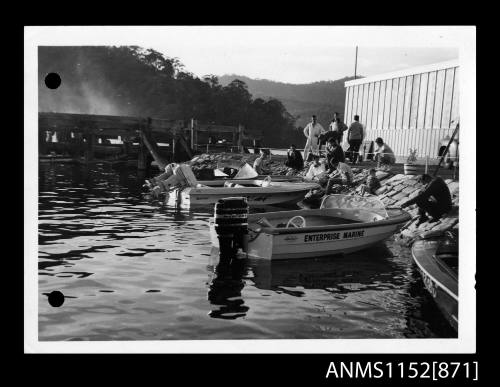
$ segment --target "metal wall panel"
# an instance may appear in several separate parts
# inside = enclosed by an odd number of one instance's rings
[[[425,121],[427,92],[428,85],[429,73],[421,73],[420,86],[419,99],[418,103],[417,122],[416,127],[423,130]]]
[[[385,104],[386,94],[386,86],[387,82],[388,81],[384,80],[380,82],[380,94],[379,109],[377,124],[377,129],[383,129],[385,124],[384,119]]]
[[[368,104],[369,84],[364,84],[363,91],[363,100],[362,111],[360,117],[360,121],[366,128],[367,116]]]
[[[412,100],[413,80],[414,76],[410,76],[406,77],[406,85],[404,103],[403,117],[402,128],[405,129],[409,129],[410,113]]]
[[[406,84],[406,77],[401,77],[403,78],[399,78],[398,98],[397,103],[397,108],[395,125],[395,129],[398,130],[402,128],[402,121],[404,109],[405,96]]]
[[[374,84],[375,83],[369,83],[368,92],[367,107],[366,112],[365,129],[369,129],[373,128],[372,124],[371,123],[373,107]]]
[[[450,118],[451,117],[450,127],[454,129],[459,118],[459,68],[456,68],[455,73],[453,91],[452,105]]]
[[[429,73],[428,89],[426,107],[426,114],[424,126],[425,129],[429,129],[432,128],[432,123],[434,112],[435,93],[436,85],[436,72]]]
[[[360,85],[356,85],[355,87],[354,85],[354,90],[353,99],[351,117],[350,115],[348,123],[352,123],[354,114],[357,114],[357,110],[358,102],[357,104],[358,98]]]
[[[417,118],[419,102],[420,84],[421,74],[418,74],[413,77],[413,82],[411,98],[410,114],[409,121],[409,129],[416,129],[417,123]]]
[[[349,116],[350,108],[352,101],[352,87],[347,87],[346,90],[346,96],[344,112],[344,120],[342,121],[346,122],[347,121]]]
[[[386,83],[385,93],[384,110],[384,125],[381,129],[389,129],[391,110],[392,88],[392,79],[388,79]]]
[[[374,83],[373,108],[372,115],[371,129],[379,129],[378,122],[379,111],[378,111],[380,103],[380,81],[378,81]]]
[[[433,122],[432,127],[435,129],[439,129],[441,126],[442,113],[443,103],[444,90],[445,78],[446,70],[441,70],[437,72],[436,90],[434,108]]]
[[[397,78],[392,80],[392,90],[391,94],[390,113],[389,124],[388,129],[395,129],[396,117],[397,108],[398,102],[398,97],[399,79]]]
[[[446,71],[443,100],[443,106],[441,123],[440,128],[450,128],[450,121],[452,100],[454,79],[454,68],[445,70]]]

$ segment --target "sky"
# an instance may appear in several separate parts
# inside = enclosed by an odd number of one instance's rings
[[[326,80],[333,80],[354,75],[355,46],[359,47],[357,75],[367,76],[464,57],[475,58],[475,27],[444,26],[244,26],[44,26],[25,28],[25,41],[35,41],[41,45],[135,45],[156,50],[170,57],[176,57],[185,65],[185,69],[200,77],[209,74],[218,75],[233,74],[298,84]]]
[[[423,65],[459,58],[459,48],[448,44],[435,46],[439,41],[439,36],[432,42],[423,35],[421,40],[406,40],[397,33],[383,34],[383,39],[369,39],[365,36],[357,37],[358,33],[353,33],[354,37],[351,42],[345,38],[350,36],[337,27],[257,27],[185,27],[175,39],[166,39],[157,45],[151,47],[171,57],[177,57],[185,65],[185,69],[200,77],[207,74],[219,75],[230,74],[245,75],[249,77],[299,84],[327,80],[334,80],[354,75],[355,57],[355,48],[358,44],[357,74],[367,76],[404,69],[410,67]],[[379,32],[383,32],[384,28],[379,28]],[[400,34],[405,35],[403,28]]]
[[[327,80],[334,80],[354,75],[355,61],[355,47],[337,47],[333,46],[311,47],[259,47],[248,43],[243,47],[237,47],[217,46],[208,50],[205,46],[183,47],[162,47],[157,50],[168,56],[178,57],[184,65],[186,70],[200,77],[207,74],[219,75],[230,74],[245,75],[251,78],[267,79],[275,81],[298,84],[308,83]],[[367,76],[454,59],[458,58],[458,50],[453,48],[424,48],[406,47],[390,48],[358,47],[357,75]]]

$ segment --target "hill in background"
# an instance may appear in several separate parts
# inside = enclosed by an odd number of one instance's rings
[[[320,123],[326,129],[331,121],[334,112],[339,112],[344,120],[345,92],[344,82],[354,79],[354,77],[347,77],[333,81],[322,81],[306,84],[291,84],[262,79],[254,79],[241,75],[224,75],[218,77],[219,81],[221,85],[226,85],[235,79],[239,79],[247,84],[249,92],[256,98],[276,98],[281,101],[289,113],[296,118],[296,126],[303,128],[309,122],[312,115],[316,114]]]

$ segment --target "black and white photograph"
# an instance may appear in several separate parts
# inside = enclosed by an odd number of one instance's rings
[[[475,238],[476,48],[475,28],[463,26],[24,26],[24,67],[25,351],[29,353],[73,352],[236,353],[473,353],[476,348],[476,242]]]

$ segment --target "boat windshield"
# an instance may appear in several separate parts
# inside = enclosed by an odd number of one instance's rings
[[[363,209],[372,211],[376,213],[385,217],[389,217],[384,204],[378,199],[374,197],[365,197],[354,195],[348,195],[332,194],[325,197],[322,202],[320,208],[332,209],[336,208],[341,209]]]

